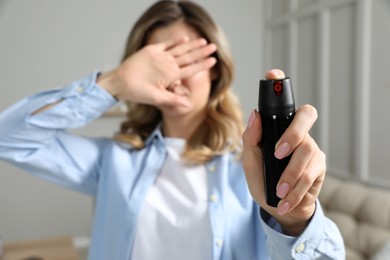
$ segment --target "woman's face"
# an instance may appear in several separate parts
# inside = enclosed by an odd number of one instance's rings
[[[205,114],[205,110],[211,89],[211,81],[210,70],[204,70],[190,77],[176,81],[172,86],[168,87],[169,90],[183,96],[188,99],[188,105],[176,105],[168,106],[166,105],[158,107],[164,116],[176,116],[174,117],[183,116],[202,116]],[[173,39],[176,39],[182,36],[188,36],[190,40],[200,38],[200,35],[191,27],[180,21],[178,21],[166,27],[159,28],[153,31],[149,37],[148,44],[157,43]]]

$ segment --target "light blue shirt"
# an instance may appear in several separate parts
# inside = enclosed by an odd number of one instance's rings
[[[163,136],[158,128],[147,139],[145,148],[137,151],[128,145],[118,143],[109,138],[84,138],[67,133],[64,129],[81,127],[102,115],[105,111],[116,103],[115,99],[96,83],[97,72],[77,81],[61,89],[43,92],[23,99],[0,114],[0,158],[9,162],[35,175],[64,187],[95,196],[96,205],[89,256],[90,260],[126,260],[130,259],[137,218],[145,195],[157,177],[166,157],[166,149]],[[324,216],[319,202],[309,225],[299,237],[286,236],[280,232],[280,225],[254,202],[248,190],[242,166],[236,155],[229,153],[216,157],[206,164],[208,188],[209,210],[213,245],[212,258],[228,260],[271,259],[279,260],[294,259],[345,259],[343,240],[336,225]],[[63,101],[48,110],[34,115],[30,115],[38,109],[59,100]]]

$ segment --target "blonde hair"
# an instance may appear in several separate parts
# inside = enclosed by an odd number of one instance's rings
[[[214,156],[230,151],[241,151],[241,135],[243,131],[242,114],[238,101],[231,89],[234,71],[232,58],[227,41],[223,33],[210,16],[201,6],[189,1],[177,1],[166,0],[157,2],[148,9],[144,13],[135,24],[128,38],[122,61],[130,56],[146,45],[149,36],[155,29],[167,26],[179,20],[192,27],[209,42],[216,44],[218,48],[217,52],[213,55],[218,60],[213,69],[213,75],[211,85],[211,91],[207,106],[205,119],[187,141],[186,147],[182,155],[183,159],[189,163],[198,164],[207,162]],[[127,104],[129,110],[126,121],[122,123],[119,133],[115,139],[131,144],[136,149],[144,148],[144,142],[162,120],[161,113],[155,106],[129,102]]]

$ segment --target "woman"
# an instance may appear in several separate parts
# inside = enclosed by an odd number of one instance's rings
[[[336,226],[323,215],[317,198],[325,173],[325,157],[308,133],[315,120],[315,110],[308,105],[297,110],[296,118],[276,149],[275,156],[282,158],[294,151],[293,157],[279,184],[277,195],[283,199],[277,209],[268,207],[264,201],[261,155],[257,145],[261,137],[261,123],[257,112],[252,112],[243,139],[244,149],[241,163],[241,136],[243,129],[240,109],[231,89],[233,70],[232,60],[224,36],[208,14],[200,6],[188,1],[160,1],[151,6],[136,23],[129,37],[123,61],[116,69],[103,74],[95,73],[60,90],[41,93],[19,102],[0,115],[0,157],[13,163],[34,174],[61,185],[96,197],[96,206],[89,259],[288,259],[292,258],[307,259],[318,257],[338,259],[344,258],[344,250],[341,237]],[[115,139],[88,139],[69,134],[64,129],[82,126],[99,116],[118,100],[125,101],[129,107],[128,117]],[[267,72],[267,78],[281,78],[285,75],[279,69]]]

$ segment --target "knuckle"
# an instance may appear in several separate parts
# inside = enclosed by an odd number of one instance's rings
[[[307,153],[310,154],[314,153],[317,150],[317,146],[312,142],[307,141],[303,141],[300,145],[300,148]]]
[[[293,207],[294,207],[300,203],[303,197],[303,196],[298,193],[299,192],[293,191],[287,196],[289,197],[285,200],[288,200]]]
[[[244,148],[249,141],[249,137],[250,139],[247,128],[243,133],[242,135],[243,147],[244,145]]]
[[[326,154],[321,150],[319,150],[319,156],[322,162],[326,162],[327,158]]]
[[[312,118],[313,118],[314,121],[316,121],[318,117],[318,113],[317,109],[313,106],[308,104],[306,104],[302,106],[302,111],[306,114]]]
[[[295,184],[298,178],[299,178],[299,174],[298,171],[294,170],[291,170],[290,167],[287,167],[281,177],[280,181],[279,181],[280,183],[284,182],[288,183],[293,186],[294,182]]]
[[[304,170],[302,175],[301,178],[301,182],[306,186],[311,186],[314,181],[314,177],[312,173],[313,172],[307,171],[309,170]]]
[[[322,166],[322,173],[325,174],[327,169],[326,160],[326,154],[322,151],[320,149],[319,154],[319,159]]]
[[[297,142],[303,139],[303,133],[302,133],[296,129],[291,129],[288,134],[290,139],[294,141],[295,142]]]

